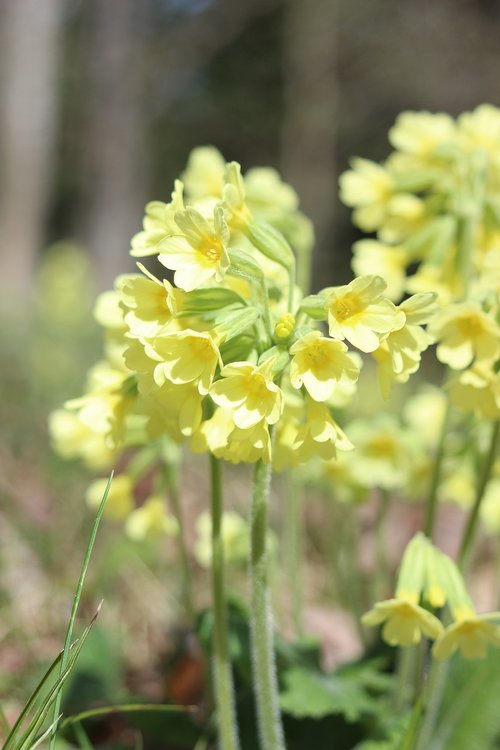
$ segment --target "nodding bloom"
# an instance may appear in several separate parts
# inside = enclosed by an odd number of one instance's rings
[[[478,363],[496,360],[500,354],[500,329],[493,316],[485,312],[477,301],[468,301],[449,306],[441,311],[430,324],[429,328],[430,332],[438,341],[437,356],[440,361],[457,370],[464,369],[474,361]]]
[[[137,541],[154,538],[162,538],[166,536],[173,536],[178,533],[178,524],[176,520],[167,510],[165,506],[165,499],[160,496],[151,496],[146,500],[142,506],[132,511],[128,516],[125,523],[125,529],[126,533],[132,540]]]
[[[217,366],[222,366],[219,350],[213,335],[207,332],[200,332],[189,329],[158,335],[147,349],[147,354],[158,362],[154,370],[154,379],[157,385],[161,386],[166,380],[176,385],[180,385],[192,382],[196,383],[200,394],[206,395],[212,383]]]
[[[494,623],[500,622],[500,612],[496,612],[479,615],[470,607],[463,607],[455,612],[455,622],[446,628],[434,645],[432,652],[433,656],[440,661],[449,659],[457,649],[466,659],[481,659],[486,657],[488,645],[500,646],[500,626]]]
[[[125,311],[124,321],[132,335],[139,337],[153,337],[168,325],[173,323],[180,305],[182,291],[174,288],[167,280],[160,281],[150,274],[144,267],[140,266],[146,275],[126,275],[118,277],[116,284],[122,305]]]
[[[341,175],[340,180],[341,199],[347,205],[355,208],[355,223],[365,231],[370,232],[378,229],[386,218],[387,204],[394,192],[394,182],[393,177],[385,168],[366,159],[356,158],[351,161],[352,169]]]
[[[176,234],[179,230],[174,218],[176,213],[184,209],[183,194],[183,185],[181,181],[176,180],[170,203],[166,204],[160,201],[154,201],[147,204],[143,221],[143,230],[133,237],[131,243],[131,256],[136,257],[142,257],[156,255],[160,252],[159,248],[162,241],[167,237]]]
[[[399,597],[376,603],[373,609],[362,616],[362,624],[369,626],[375,626],[383,623],[382,637],[390,646],[409,646],[419,643],[423,634],[432,639],[438,638],[443,633],[443,627],[440,621],[432,614],[421,606],[411,597]]]
[[[268,424],[275,424],[280,417],[283,410],[283,395],[279,386],[272,381],[272,361],[268,360],[259,366],[254,366],[246,362],[234,362],[222,368],[221,373],[221,379],[214,383],[209,391],[212,399],[218,406],[232,410],[233,420],[236,427],[244,430],[253,427],[259,422],[264,421]]]
[[[373,352],[379,347],[382,335],[401,328],[405,322],[405,313],[397,310],[393,303],[382,295],[386,287],[385,281],[379,276],[367,276],[354,279],[349,285],[325,289],[321,294],[323,298],[328,316],[329,333],[331,337],[342,340],[346,339],[352,344],[364,352]]]
[[[359,375],[359,369],[356,363],[348,353],[348,347],[342,342],[324,337],[320,332],[315,330],[306,334],[296,341],[290,349],[290,354],[293,355],[290,368],[290,381],[293,388],[300,389],[303,384],[311,398],[317,401],[327,401],[333,394],[336,386],[339,382],[346,381],[356,382]]]
[[[228,252],[229,238],[229,233],[222,206],[218,205],[214,210],[212,226],[199,212],[192,208],[188,208],[175,214],[175,219],[178,229],[177,234],[165,238],[160,245],[159,261],[166,267],[175,271],[174,278],[175,284],[181,289],[188,291],[194,290],[211,280],[221,282],[230,264]]]
[[[325,404],[306,398],[306,410],[305,421],[298,426],[293,447],[293,450],[297,452],[297,462],[306,462],[315,455],[327,460],[334,458],[337,454],[337,450],[352,450],[354,447],[348,437],[332,417],[328,408]]]

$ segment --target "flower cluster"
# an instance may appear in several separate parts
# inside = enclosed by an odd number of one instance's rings
[[[417,534],[408,544],[402,559],[394,598],[375,604],[374,608],[363,616],[363,623],[368,626],[383,624],[382,636],[386,642],[393,646],[409,646],[419,643],[423,635],[435,641],[431,654],[438,660],[446,660],[457,650],[467,659],[485,658],[488,645],[500,646],[500,612],[477,615],[467,592],[463,578],[454,562],[450,558],[433,546],[423,534]],[[446,604],[454,620],[446,629],[437,617],[424,607],[424,603],[431,608],[443,608]]]
[[[452,403],[485,419],[497,419],[500,415],[500,377],[498,365],[500,354],[499,301],[500,287],[500,110],[490,105],[481,105],[473,112],[461,114],[456,121],[447,115],[424,112],[405,112],[399,116],[388,136],[394,150],[382,166],[363,159],[353,159],[351,170],[340,176],[341,196],[345,203],[354,208],[353,220],[363,231],[376,233],[377,237],[355,243],[353,265],[356,273],[380,272],[388,281],[387,295],[397,302],[403,294],[433,289],[446,306],[433,321],[428,333],[438,342],[437,358],[457,373],[449,385]]]
[[[187,441],[194,452],[208,451],[231,462],[273,461],[278,469],[303,463],[315,456],[330,460],[354,447],[334,417],[331,409],[348,401],[354,393],[360,370],[360,356],[349,348],[373,355],[378,365],[382,391],[387,396],[393,381],[404,382],[418,368],[422,352],[432,340],[422,326],[436,313],[435,294],[421,292],[397,306],[386,296],[386,282],[374,273],[354,279],[349,285],[325,288],[318,294],[303,298],[295,282],[295,254],[308,248],[312,238],[308,221],[298,210],[296,193],[272,170],[251,170],[244,177],[237,162],[226,163],[214,148],[199,148],[192,153],[182,180],[177,180],[169,203],[154,202],[147,205],[143,230],[132,238],[132,256],[157,262],[151,271],[138,261],[138,273],[118,276],[113,290],[99,297],[95,316],[105,331],[105,359],[92,369],[85,395],[68,403],[51,417],[51,429],[55,445],[67,457],[79,457],[95,469],[111,464],[124,449],[150,445],[165,438],[179,443]]]

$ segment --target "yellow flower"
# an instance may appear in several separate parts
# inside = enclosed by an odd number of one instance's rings
[[[387,285],[380,276],[365,276],[354,279],[349,285],[325,289],[322,293],[328,315],[329,334],[334,338],[342,340],[346,339],[352,344],[364,352],[372,352],[379,347],[381,335],[400,328],[405,324],[405,314],[397,309],[391,301],[381,296]]]
[[[220,199],[222,194],[223,180],[226,164],[222,154],[213,146],[196,147],[190,153],[186,169],[182,175],[182,179],[190,199],[198,200],[210,197]]]
[[[184,210],[183,195],[183,183],[176,179],[171,201],[168,205],[159,201],[154,201],[147,204],[143,221],[143,230],[133,237],[131,243],[131,256],[136,257],[141,257],[155,255],[159,253],[159,244],[167,237],[179,232],[174,219],[176,212]]]
[[[492,316],[488,315],[477,302],[469,301],[451,305],[436,316],[429,326],[429,331],[438,340],[437,355],[439,360],[454,369],[463,369],[469,366],[475,358],[476,362],[496,360],[500,353],[500,328]]]
[[[320,332],[315,330],[308,333],[295,342],[289,351],[292,356],[290,372],[290,382],[294,388],[299,389],[304,385],[310,396],[316,401],[325,401],[333,395],[336,386],[339,382],[348,381],[355,382],[359,375],[359,368],[347,352],[347,346],[340,341],[336,341],[323,336]]]
[[[263,420],[247,430],[236,427],[229,433],[227,445],[219,449],[214,451],[214,455],[228,461],[235,463],[245,462],[246,463],[254,463],[261,459],[264,463],[268,463],[271,459],[271,442],[267,423]]]
[[[191,208],[175,213],[175,220],[180,230],[177,234],[166,238],[161,242],[159,260],[165,267],[175,271],[174,278],[175,283],[180,289],[191,291],[201,286],[212,279],[218,282],[222,281],[230,263],[227,247],[229,243],[229,231],[224,216],[223,207],[219,205],[214,208],[213,227],[197,210]]]
[[[476,364],[461,373],[459,377],[452,381],[449,388],[450,398],[453,404],[464,410],[473,412],[481,418],[490,419],[500,419],[500,372],[495,372],[494,367],[483,364]]]
[[[247,523],[239,514],[233,511],[227,511],[222,514],[221,530],[222,542],[224,553],[224,563],[229,564],[243,564],[247,563],[249,544],[249,531]],[[197,538],[193,549],[196,560],[203,568],[210,568],[212,561],[212,546],[211,542],[212,520],[209,513],[204,512],[196,519],[196,526]]]
[[[367,626],[374,626],[384,623],[382,634],[383,639],[391,646],[408,646],[420,643],[422,634],[433,639],[437,638],[443,633],[443,627],[440,621],[428,611],[418,605],[412,597],[405,598],[399,597],[376,603],[373,609],[362,616],[362,623]]]
[[[470,607],[464,607],[455,612],[455,622],[444,631],[433,646],[432,654],[438,660],[443,661],[449,659],[454,652],[458,650],[467,659],[481,659],[486,657],[488,645],[500,646],[500,626],[491,621],[500,621],[500,612],[478,615]]]
[[[336,457],[338,450],[352,450],[354,446],[344,432],[331,416],[328,407],[322,403],[318,403],[308,398],[305,422],[298,427],[293,448],[297,453],[297,462],[305,462],[316,456],[328,460]]]
[[[49,415],[49,432],[54,450],[65,459],[81,459],[88,468],[96,470],[102,470],[111,466],[116,456],[116,450],[108,446],[103,432],[97,432],[90,426],[81,421],[78,414],[65,409],[57,409]]]
[[[355,208],[353,219],[354,223],[366,232],[376,231],[381,225],[386,217],[387,205],[389,200],[393,194],[393,179],[389,172],[383,167],[366,159],[354,158],[351,163],[352,169],[341,175],[340,180],[341,200],[348,206]]]
[[[166,380],[176,385],[191,383],[196,383],[200,394],[206,395],[210,388],[217,366],[222,364],[219,351],[213,336],[207,332],[199,332],[189,329],[158,335],[150,347],[146,346],[146,354],[159,361],[154,370],[154,380],[158,386],[162,386]]]
[[[159,496],[151,496],[146,500],[142,506],[132,511],[126,520],[125,525],[125,530],[128,536],[135,541],[151,538],[155,538],[175,535],[178,531],[178,526],[177,522],[173,516],[167,512],[164,499]]]
[[[232,409],[234,425],[241,429],[248,429],[256,425],[260,421],[264,420],[269,424],[276,424],[283,410],[283,395],[281,389],[272,381],[272,362],[268,360],[258,367],[246,362],[235,362],[225,366],[221,371],[221,379],[214,383],[210,390],[210,395],[216,404],[227,409]]]
[[[486,530],[491,534],[499,535],[500,529],[500,477],[493,477],[488,484],[480,508],[480,514],[481,520]]]
[[[431,448],[435,447],[441,433],[444,418],[446,409],[446,396],[441,389],[430,384],[424,384],[406,403],[403,410],[404,419],[414,433],[418,434],[423,443],[427,446]]]
[[[456,136],[456,126],[454,121],[449,115],[441,113],[417,112],[408,111],[398,115],[396,122],[389,132],[389,140],[392,146],[404,153],[419,157],[424,159],[431,156],[436,147],[444,143],[452,142]]]
[[[196,384],[191,382],[183,384],[173,384],[166,380],[162,386],[153,390],[146,402],[150,415],[149,432],[157,436],[167,431],[175,441],[179,441],[192,435],[198,428],[202,419],[202,402],[203,398]]]
[[[389,490],[404,487],[407,481],[413,457],[418,447],[414,437],[408,430],[403,428],[395,417],[389,414],[381,414],[376,419],[366,420],[355,420],[348,425],[348,432],[356,448],[356,462],[359,473],[359,481],[371,487],[378,487]]]
[[[131,478],[124,473],[113,478],[108,495],[104,511],[104,515],[113,520],[122,520],[132,511],[134,506],[133,495],[133,484]],[[108,481],[107,479],[98,479],[91,483],[86,492],[86,500],[88,505],[92,508],[98,508],[104,494]]]
[[[177,312],[182,292],[174,287],[166,280],[160,281],[150,274],[144,267],[140,266],[148,278],[138,275],[125,275],[118,277],[116,284],[122,303],[126,310],[124,321],[133,335],[140,337],[153,337],[163,328],[173,321]]]
[[[384,295],[392,301],[399,301],[404,294],[406,279],[405,270],[410,261],[406,250],[400,246],[390,246],[376,240],[366,239],[356,242],[353,246],[353,259],[351,265],[353,270],[357,276],[368,275],[378,273],[383,277],[387,285]]]
[[[458,118],[458,130],[461,141],[466,148],[472,151],[479,149],[484,149],[498,162],[499,157],[500,127],[500,110],[496,107],[490,104],[482,104],[476,108],[473,112],[462,113]]]

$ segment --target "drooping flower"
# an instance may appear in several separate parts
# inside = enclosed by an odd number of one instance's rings
[[[224,367],[221,371],[221,379],[215,382],[210,389],[210,394],[213,400],[218,406],[232,410],[234,423],[236,427],[244,430],[252,427],[263,420],[268,424],[276,424],[283,410],[283,397],[281,389],[272,381],[272,363],[268,360],[259,366],[254,366],[246,362],[234,362]]]
[[[228,254],[229,232],[222,207],[219,205],[214,208],[213,221],[213,226],[197,211],[192,208],[188,208],[175,214],[175,220],[178,227],[177,233],[164,239],[160,245],[159,261],[168,268],[175,271],[174,278],[175,284],[184,291],[191,291],[213,279],[218,282],[222,281],[230,263]]]
[[[217,366],[222,366],[219,350],[213,336],[207,332],[200,332],[189,329],[158,335],[150,346],[146,346],[146,353],[158,362],[154,370],[154,379],[158,386],[163,385],[166,380],[176,385],[191,383],[196,383],[200,394],[206,395],[210,388]]]
[[[131,243],[131,256],[136,257],[142,257],[156,255],[160,252],[160,244],[165,238],[175,234],[179,231],[174,219],[176,212],[184,210],[183,193],[183,185],[181,181],[176,180],[170,203],[166,204],[160,201],[154,201],[147,204],[143,221],[143,230],[133,237]]]
[[[408,646],[417,644],[421,641],[422,634],[433,639],[437,638],[443,633],[443,627],[440,621],[432,614],[418,605],[417,601],[410,598],[399,597],[376,603],[373,609],[366,613],[362,618],[363,625],[375,626],[383,623],[382,637],[390,646]]]
[[[316,401],[326,401],[333,395],[336,385],[340,382],[346,381],[355,382],[359,375],[359,368],[348,352],[347,346],[343,342],[326,338],[318,331],[314,330],[304,335],[293,344],[290,350],[292,357],[290,373],[290,382],[294,388],[299,389],[304,385],[310,396]]]
[[[366,159],[356,158],[351,161],[351,169],[340,176],[341,200],[347,205],[355,208],[354,217],[355,224],[365,231],[370,232],[378,229],[386,218],[387,204],[393,194],[394,186],[393,177],[385,168]]]
[[[439,360],[454,369],[466,369],[472,362],[493,361],[500,355],[500,328],[493,317],[487,314],[476,301],[467,301],[449,306],[441,311],[429,325],[429,331],[438,340],[437,355]]]
[[[146,275],[125,275],[118,278],[116,283],[122,304],[125,309],[124,321],[133,335],[140,337],[153,337],[157,334],[166,326],[174,321],[181,299],[181,290],[174,288],[166,279],[161,282],[149,273],[145,268],[141,267]]]
[[[405,314],[398,310],[392,302],[382,296],[386,286],[384,280],[378,276],[366,276],[357,278],[345,286],[329,288],[322,292],[328,316],[329,334],[334,338],[342,340],[346,339],[352,344],[364,352],[372,352],[378,348],[380,344],[381,334],[386,334],[402,327],[405,322]]]
[[[297,455],[297,463],[305,462],[316,456],[329,460],[336,457],[337,450],[352,450],[354,446],[341,428],[335,421],[326,405],[307,398],[305,420],[297,428],[293,449]]]
[[[455,620],[440,636],[433,647],[432,654],[436,659],[441,661],[449,659],[455,651],[459,651],[467,659],[481,659],[486,657],[488,645],[500,646],[500,626],[496,623],[500,622],[500,611],[481,615],[476,614],[472,608],[466,607],[455,612]]]
[[[128,516],[125,523],[125,530],[127,534],[132,540],[137,541],[154,538],[161,538],[167,536],[174,536],[178,531],[178,524],[175,518],[166,510],[164,497],[154,495],[147,498],[142,506],[133,510]]]

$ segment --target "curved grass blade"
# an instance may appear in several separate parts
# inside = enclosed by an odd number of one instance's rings
[[[189,713],[197,710],[197,706],[182,706],[170,704],[119,704],[114,706],[106,706],[88,710],[72,716],[66,717],[60,726],[61,729],[87,719],[117,713],[131,713],[146,712],[169,713]]]
[[[60,667],[60,674],[64,673],[69,656],[69,650],[72,639],[73,629],[87,571],[100,522],[103,513],[113,478],[113,471],[112,471],[96,515],[86,550],[84,559],[74,597],[66,634],[63,652]],[[60,712],[62,697],[62,691],[60,688],[55,696],[54,711],[54,722]],[[56,721],[50,739],[49,750],[54,750],[57,727]]]

